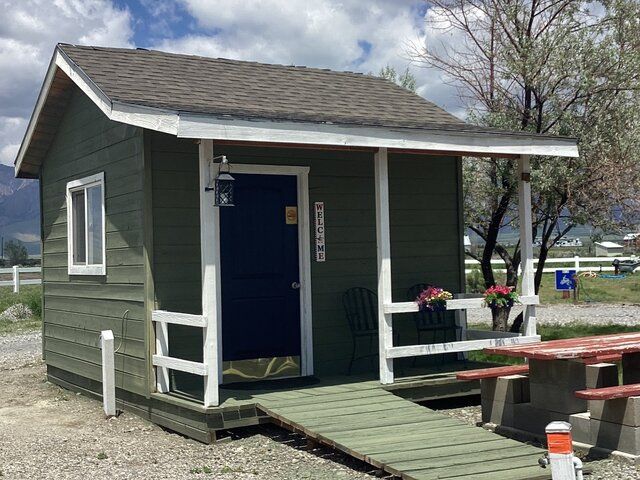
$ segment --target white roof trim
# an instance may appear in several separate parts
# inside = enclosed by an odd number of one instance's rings
[[[514,134],[494,134],[437,130],[433,131],[383,127],[349,126],[329,124],[222,119],[203,115],[181,114],[177,136],[187,138],[199,138],[223,140],[307,144],[406,149],[465,152],[483,154],[536,155],[571,157],[578,157],[578,148],[575,140],[566,138],[532,137],[519,136]]]
[[[482,154],[533,155],[578,157],[578,148],[575,140],[566,138],[528,137],[515,134],[460,132],[444,130],[429,130],[289,122],[239,120],[185,113],[113,101],[60,49],[56,48],[16,160],[16,175],[20,170],[21,163],[34,131],[54,77],[56,68],[60,68],[103,112],[111,120],[187,138],[198,138],[239,141],[309,144],[463,152]]]

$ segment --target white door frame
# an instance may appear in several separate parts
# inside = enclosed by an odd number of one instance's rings
[[[310,220],[308,176],[311,167],[303,166],[241,164],[230,161],[230,174],[284,175],[296,176],[297,180],[298,237],[300,298],[300,316],[301,336],[300,340],[301,350],[301,376],[313,375],[312,309],[311,270]],[[219,215],[214,219],[218,223],[216,231],[220,231],[220,219]],[[220,254],[220,250],[216,248],[215,253]],[[220,384],[222,381],[222,374],[220,373]]]

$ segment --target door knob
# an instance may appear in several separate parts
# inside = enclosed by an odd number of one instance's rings
[[[301,285],[299,282],[292,282],[291,287],[293,289],[300,289]]]

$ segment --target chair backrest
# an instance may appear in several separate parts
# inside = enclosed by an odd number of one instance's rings
[[[445,323],[445,317],[444,312],[419,311],[419,312],[414,313],[413,317],[417,328],[421,329],[438,326]],[[424,283],[420,283],[412,286],[407,290],[407,297],[409,301],[415,301],[422,291],[432,285]]]
[[[378,302],[376,293],[369,289],[362,287],[353,287],[344,292],[342,299],[345,311],[352,333],[356,334],[373,333],[378,331]]]

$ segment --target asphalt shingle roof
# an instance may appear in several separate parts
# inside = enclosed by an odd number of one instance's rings
[[[466,130],[476,129],[432,103],[384,79],[370,75],[295,66],[274,65],[144,50],[78,46],[60,44],[59,48],[113,101],[159,108],[180,112],[186,112],[245,119],[257,119],[395,127]]]

